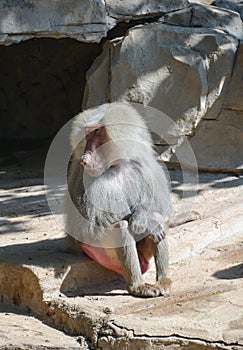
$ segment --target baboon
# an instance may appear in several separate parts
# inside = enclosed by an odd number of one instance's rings
[[[136,296],[146,297],[165,296],[169,294],[170,281],[167,277],[168,263],[168,255],[166,235],[166,230],[171,214],[170,191],[165,171],[157,161],[150,134],[143,119],[136,109],[127,103],[121,103],[117,102],[103,105],[85,111],[76,116],[72,125],[71,138],[71,145],[73,152],[69,165],[67,179],[68,187],[66,203],[66,232],[76,240],[84,252],[103,266],[124,275],[129,293]],[[152,284],[145,283],[142,275],[150,267],[153,256],[156,267],[156,282]]]

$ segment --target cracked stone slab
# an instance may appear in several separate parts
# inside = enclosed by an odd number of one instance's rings
[[[83,255],[75,255],[65,250],[63,233],[48,210],[44,195],[44,187],[36,180],[12,179],[2,176],[1,185],[1,203],[0,210],[3,220],[0,227],[0,292],[3,305],[10,302],[21,306],[49,324],[75,336],[83,336],[94,348],[113,349],[139,349],[144,348],[155,349],[159,346],[172,349],[176,346],[186,349],[190,347],[228,349],[239,349],[243,348],[242,329],[242,255],[243,251],[242,234],[243,185],[242,178],[224,175],[209,175],[205,174],[200,176],[199,191],[197,196],[188,199],[193,205],[193,209],[199,211],[203,219],[171,229],[168,235],[171,261],[170,274],[174,284],[169,298],[142,299],[131,296],[125,291],[125,283],[122,277],[101,267]],[[180,208],[181,195],[188,185],[181,183],[180,173],[171,172],[174,208]],[[148,281],[153,281],[155,276],[154,266],[145,276]]]
[[[34,0],[22,1],[15,0],[11,1],[5,0],[0,3],[0,44],[9,45],[33,38],[49,37],[56,38],[72,38],[79,41],[86,42],[99,42],[108,35],[106,33],[118,23],[124,20],[128,21],[138,19],[162,15],[163,13],[168,12],[188,6],[188,2],[185,0],[164,1],[163,3],[156,1],[147,1],[145,0],[137,2],[107,0],[107,1],[98,0],[94,1],[88,0],[72,0],[68,1],[62,0],[51,1],[45,0],[40,1]]]
[[[119,19],[124,19],[131,18],[131,13],[135,17],[143,17],[155,15],[169,12],[181,9],[181,8],[185,8],[189,5],[187,0],[165,0],[160,2],[155,0],[145,1],[136,1],[132,2],[127,0],[107,0],[105,1],[107,8],[108,12],[111,17]]]
[[[56,38],[69,37],[80,41],[89,42],[98,42],[107,34],[106,15],[105,7],[102,1],[92,1],[88,0],[84,1],[74,0],[67,2],[63,0],[53,1],[44,0],[40,1],[33,0],[29,1],[11,1],[3,0],[0,5],[0,44],[10,44],[15,43],[35,37],[51,37]]]

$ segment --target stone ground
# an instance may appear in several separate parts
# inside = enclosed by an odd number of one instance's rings
[[[46,202],[40,163],[28,159],[23,162],[23,166],[2,166],[0,173],[0,212],[1,216],[0,237],[0,349],[126,349],[130,350],[145,349],[243,349],[243,282],[243,177],[225,174],[200,174],[200,181],[197,193],[192,198],[189,184],[182,184],[180,171],[170,171],[175,209],[180,212],[184,208],[192,208],[200,213],[202,219],[171,229],[168,235],[170,251],[170,274],[174,284],[169,298],[160,297],[152,299],[135,298],[127,294],[123,278],[102,268],[85,256],[72,254],[65,250],[64,235],[51,213]],[[151,282],[154,278],[155,271],[153,267],[146,275],[146,279]]]

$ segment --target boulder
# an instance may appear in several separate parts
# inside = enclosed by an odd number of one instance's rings
[[[243,77],[243,42],[240,43],[236,58],[232,77],[230,81],[229,87],[224,101],[224,108],[225,110],[229,110],[243,112],[243,83],[242,85]],[[241,119],[242,121],[242,116]]]
[[[230,9],[231,10],[239,13],[241,17],[242,21],[243,19],[243,5],[242,1],[236,0],[215,0],[212,5],[222,8]]]
[[[107,11],[110,16],[119,20],[124,19],[130,19],[131,17],[138,18],[151,17],[151,16],[169,12],[184,8],[188,6],[188,0],[170,0],[158,1],[154,0],[150,1],[146,0],[147,1],[138,1],[120,0],[116,1],[112,0],[106,0],[106,5]]]
[[[137,26],[129,30],[126,36],[106,43],[103,49],[103,53],[94,62],[87,74],[87,81],[82,108],[88,108],[106,102],[110,102],[119,100],[139,103],[157,108],[177,123],[181,135],[190,134],[200,120],[217,99],[221,92],[227,78],[231,74],[236,50],[238,45],[238,39],[213,29],[180,27],[158,23]]]
[[[243,39],[243,27],[241,19],[239,14],[231,10],[223,9],[208,5],[194,3],[189,7],[181,10],[166,14],[163,19],[164,22],[169,24],[181,26],[192,27],[213,28],[221,30],[231,35],[236,37],[241,40]]]
[[[243,90],[242,86],[243,76],[243,44],[241,44],[238,51],[233,74],[224,98],[223,107],[214,120],[204,120],[199,126],[191,140],[191,144],[195,153],[199,167],[202,168],[213,169],[219,171],[226,170],[237,171],[239,169],[243,169],[243,119],[242,115],[243,109]]]

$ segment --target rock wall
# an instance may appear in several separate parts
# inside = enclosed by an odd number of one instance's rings
[[[84,99],[84,107],[90,107],[108,101],[124,100],[151,106],[161,110],[180,125],[181,134],[185,135],[191,132],[215,101],[220,94],[226,79],[231,73],[238,44],[238,39],[210,29],[181,27],[162,23],[154,23],[137,26],[129,30],[126,36],[119,41],[115,39],[109,42],[104,46],[102,55],[98,57],[87,74],[87,82]]]
[[[179,132],[177,145],[172,145],[172,154],[180,147],[180,136],[185,135],[192,137],[192,145],[200,168],[215,170],[226,170],[242,168],[243,164],[242,141],[242,120],[238,107],[237,114],[231,110],[231,114],[224,112],[229,109],[226,101],[233,100],[237,107],[242,100],[241,88],[237,89],[243,73],[239,66],[240,58],[236,59],[236,54],[243,35],[242,23],[239,13],[230,10],[202,4],[192,4],[187,7],[161,16],[157,22],[135,26],[129,30],[122,38],[110,40],[103,48],[103,52],[95,61],[88,72],[83,104],[84,109],[107,101],[110,102],[118,100],[140,103],[154,107],[165,113],[176,122],[176,130],[171,130],[173,135]],[[177,162],[177,158],[171,155],[170,161]],[[168,152],[165,152],[163,159],[168,160]]]
[[[0,92],[0,111],[3,116],[2,123],[9,125],[8,130],[21,137],[30,135],[49,136],[48,130],[52,132],[81,109],[81,103],[83,109],[105,102],[110,102],[119,100],[139,103],[157,108],[166,114],[176,122],[178,140],[171,147],[169,160],[177,162],[173,154],[181,145],[180,137],[185,135],[190,138],[200,168],[216,170],[238,170],[243,168],[242,143],[242,93],[241,83],[243,74],[241,61],[243,36],[242,13],[242,4],[238,1],[220,0],[211,5],[189,2],[185,0],[162,1],[114,1],[110,0],[84,1],[73,0],[68,2],[61,0],[55,2],[30,0],[26,1],[5,1],[0,4],[0,43],[4,46],[34,38],[74,38],[76,42],[70,41],[64,45],[62,52],[58,55],[57,44],[52,42],[46,49],[52,55],[41,63],[43,69],[41,73],[33,68],[37,55],[28,50],[29,41],[22,49],[24,54],[17,60],[21,44],[0,49],[12,49],[5,59],[4,71],[15,71],[11,80],[5,73]],[[26,80],[24,89],[21,78],[32,66],[32,77]],[[60,99],[55,100],[52,85],[53,80],[60,91]],[[68,67],[56,73],[58,65],[64,62],[69,60]],[[36,52],[41,44],[36,42]],[[14,103],[8,97],[14,95]],[[47,90],[41,99],[42,90]],[[70,105],[70,96],[75,96]],[[26,109],[31,103],[34,108]],[[26,99],[26,89],[30,91]]]
[[[234,68],[230,81],[223,99],[222,100],[222,105],[218,113],[207,113],[196,130],[195,134],[190,140],[199,165],[201,168],[214,170],[230,170],[243,169],[243,84],[243,45],[241,44],[238,50],[235,61]]]

